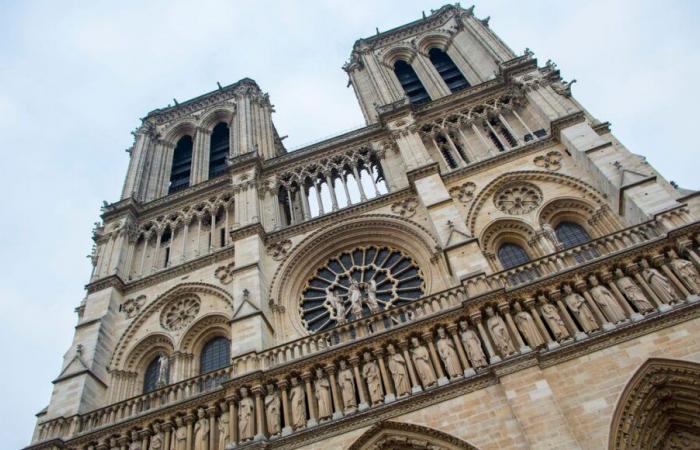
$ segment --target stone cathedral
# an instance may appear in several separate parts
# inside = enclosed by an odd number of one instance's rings
[[[30,449],[116,450],[337,449],[341,450],[498,449],[700,449],[700,194],[673,184],[615,138],[608,123],[597,119],[579,104],[553,62],[540,63],[529,50],[516,55],[472,9],[449,4],[414,22],[356,41],[344,67],[367,125],[288,153],[271,119],[273,107],[267,94],[248,77],[186,101],[149,112],[136,132],[121,198],[105,205],[94,233],[93,270],[77,312],[74,339],[54,380],[49,405],[39,413]]]

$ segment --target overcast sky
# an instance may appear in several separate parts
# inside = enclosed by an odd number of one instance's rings
[[[172,103],[173,97],[182,101],[245,77],[253,77],[270,96],[277,111],[273,118],[280,135],[288,135],[288,149],[362,125],[362,117],[342,68],[356,39],[412,21],[443,4],[435,1],[205,1],[0,1],[0,170],[2,183],[0,317],[0,342],[3,360],[0,369],[0,441],[6,449],[26,446],[34,425],[34,414],[48,404],[52,385],[72,337],[76,307],[84,296],[83,286],[88,279],[92,229],[102,200],[117,201],[128,162],[125,149],[131,145],[131,133],[148,111]],[[700,189],[698,178],[698,118],[700,67],[700,1],[490,1],[477,3],[476,16],[491,16],[491,26],[517,54],[529,46],[542,65],[548,58],[557,62],[565,79],[577,78],[573,93],[598,119],[611,121],[613,131],[631,151],[643,155],[668,178],[687,188]]]

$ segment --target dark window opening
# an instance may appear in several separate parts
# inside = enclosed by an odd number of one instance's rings
[[[555,232],[558,239],[566,249],[581,245],[591,240],[590,236],[585,229],[576,223],[566,221],[559,223],[556,227]]]
[[[449,136],[453,143],[457,151],[464,162],[468,164],[469,160],[458,138],[453,133],[449,133]]]
[[[495,134],[491,131],[489,131],[488,134],[489,137],[493,143],[501,153],[502,152],[506,149],[505,148],[501,142]]]
[[[159,376],[160,368],[160,356],[156,356],[147,367],[144,377],[143,388],[143,392],[146,393],[153,391],[158,387],[157,385]]]
[[[190,178],[192,158],[192,150],[193,144],[192,137],[188,135],[185,135],[178,141],[174,151],[171,170],[169,190],[168,193],[172,193],[188,187]]]
[[[229,152],[229,141],[230,131],[228,125],[222,122],[215,126],[211,135],[209,161],[209,179],[213,178],[225,172],[227,166],[226,162]]]
[[[170,247],[167,247],[165,250],[164,267],[166,267],[169,265],[170,259]]]
[[[223,228],[221,228],[220,231],[220,247],[224,247],[225,245],[225,234],[226,230]]]
[[[458,167],[458,163],[455,160],[449,148],[449,144],[444,136],[439,133],[435,138],[435,140],[438,145],[438,149],[442,154],[449,167],[453,169]]]
[[[416,104],[425,103],[431,99],[414,70],[409,64],[404,61],[400,60],[394,64],[394,71],[400,83],[411,103]]]
[[[429,57],[435,68],[452,93],[470,87],[470,85],[466,79],[456,66],[448,54],[438,48],[434,48],[429,51]]]
[[[506,141],[511,147],[517,147],[517,141],[511,133],[509,129],[499,120],[495,118],[493,118],[488,121],[495,129],[499,130]]]
[[[200,356],[200,373],[206,373],[228,366],[230,363],[230,340],[224,337],[217,337],[206,343]]]
[[[509,269],[529,262],[530,260],[523,248],[516,244],[506,243],[501,245],[498,251],[498,258],[504,269]]]

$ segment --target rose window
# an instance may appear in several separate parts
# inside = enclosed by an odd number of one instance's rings
[[[319,331],[398,305],[404,304],[423,296],[425,289],[422,273],[412,259],[401,252],[390,248],[371,246],[344,252],[332,258],[322,267],[317,270],[315,274],[307,283],[301,295],[300,312],[304,326],[311,331]]]
[[[166,330],[175,331],[181,329],[194,320],[200,310],[200,300],[196,297],[192,296],[190,297],[183,297],[172,302],[162,311],[160,319],[161,324]]]
[[[508,214],[519,215],[526,214],[532,211],[542,203],[542,194],[540,190],[537,186],[528,183],[524,183],[514,186],[505,188],[501,190],[494,195],[494,202],[498,209]]]

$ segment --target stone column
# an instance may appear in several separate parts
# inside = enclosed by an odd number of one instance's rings
[[[304,372],[301,376],[305,386],[305,390],[307,399],[307,403],[309,410],[309,415],[310,417],[307,423],[307,428],[309,428],[318,425],[317,416],[317,406],[316,402],[311,385],[312,375],[310,372]]]
[[[216,406],[212,406],[206,409],[209,416],[209,450],[216,450],[216,439],[218,430],[216,424],[216,414],[217,410]]]
[[[419,382],[413,363],[411,356],[409,353],[409,345],[407,341],[399,343],[404,359],[406,362],[412,387],[411,392],[413,393],[417,393],[422,391],[422,387]]]
[[[469,314],[473,323],[476,324],[481,340],[485,347],[487,351],[489,358],[489,363],[491,364],[496,363],[502,361],[499,355],[495,352],[491,343],[490,338],[488,334],[484,328],[481,319],[481,313],[478,311]]]
[[[289,402],[287,390],[288,384],[287,380],[280,380],[278,383],[278,387],[280,391],[282,399],[283,418],[284,422],[284,426],[282,430],[282,435],[288,435],[292,433],[291,422],[291,418]]]
[[[328,375],[331,388],[332,400],[333,402],[334,412],[332,416],[333,419],[337,419],[343,417],[342,407],[340,403],[340,398],[336,378],[336,368],[334,364],[329,364],[325,366],[325,370]]]
[[[498,308],[499,312],[504,316],[509,329],[511,333],[515,339],[517,345],[520,353],[527,353],[533,350],[530,347],[526,345],[521,336],[513,320],[509,310],[509,306],[506,302],[498,304]]]
[[[464,369],[463,372],[465,377],[467,377],[475,374],[475,371],[470,365],[461,342],[458,332],[458,328],[457,324],[451,324],[446,327],[447,334],[451,337],[459,358],[461,364]]]
[[[437,382],[439,386],[446,385],[449,381],[444,372],[440,358],[438,357],[434,342],[432,333],[426,332],[421,335],[428,346],[428,347],[432,362],[436,372],[438,378]]]
[[[255,428],[256,432],[253,440],[261,440],[265,438],[265,420],[263,403],[262,396],[262,385],[256,385],[252,387],[252,392],[254,396],[255,406],[255,419],[256,423]]]
[[[364,381],[361,376],[359,369],[359,358],[355,357],[351,357],[349,361],[353,369],[353,373],[355,377],[355,381],[360,399],[360,403],[358,406],[358,410],[363,410],[368,408],[367,398]]]
[[[394,390],[387,372],[385,363],[384,358],[384,353],[383,349],[376,349],[373,353],[379,365],[382,380],[385,394],[384,398],[384,402],[387,403],[394,401],[396,398]]]
[[[193,430],[194,416],[190,413],[184,417],[184,419],[186,426],[186,449],[193,449]]]

